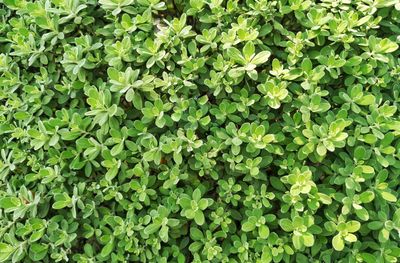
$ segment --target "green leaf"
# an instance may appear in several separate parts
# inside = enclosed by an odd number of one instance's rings
[[[369,220],[369,216],[368,211],[364,208],[360,208],[362,209],[357,209],[355,210],[357,217],[364,221],[365,221]]]
[[[380,44],[380,51],[384,53],[391,53],[397,50],[399,46],[398,45],[397,43],[393,42],[390,40],[386,38],[384,39],[382,39],[379,44]]]
[[[362,105],[371,105],[375,103],[375,97],[372,95],[371,94],[363,96],[360,100],[357,100],[357,104]]]
[[[370,191],[366,191],[360,194],[360,201],[363,203],[368,203],[374,200],[375,196],[374,192]]]
[[[106,257],[111,253],[114,247],[114,242],[112,241],[110,242],[108,242],[102,249],[100,253],[101,257],[105,258]]]
[[[346,223],[346,228],[349,232],[353,233],[356,232],[360,229],[361,225],[358,221],[355,221],[353,220]]]
[[[54,203],[53,202],[52,208],[55,209],[62,209],[68,206],[69,204],[69,202],[62,201],[58,201]]]
[[[245,232],[249,232],[254,230],[255,228],[255,224],[253,222],[247,221],[246,222],[242,224],[242,230]]]
[[[181,199],[180,197],[179,204],[183,207],[181,208],[187,209],[191,208],[191,200],[189,198],[183,197]]]
[[[251,64],[252,63],[256,65],[259,65],[264,63],[267,62],[271,54],[269,51],[263,51],[259,53],[251,60]]]
[[[360,146],[359,146],[355,149],[354,154],[354,155],[358,160],[359,158],[359,160],[364,158],[366,155],[366,151],[364,147]]]
[[[344,248],[344,242],[341,236],[338,234],[333,237],[332,242],[333,248],[337,251],[342,251]]]
[[[314,237],[313,235],[309,233],[304,233],[302,237],[303,237],[303,242],[306,247],[312,247],[314,244]]]
[[[122,140],[121,142],[114,146],[111,150],[111,155],[114,156],[115,156],[122,152],[124,146],[124,142]]]
[[[43,259],[46,255],[48,250],[48,245],[41,244],[37,243],[32,243],[29,249],[29,254],[30,258],[34,261],[39,261]]]
[[[204,210],[208,207],[208,200],[203,198],[204,199],[202,199],[198,201],[198,205],[199,209]]]
[[[201,193],[200,189],[196,188],[193,192],[192,196],[194,201],[198,202],[201,198]]]
[[[266,239],[266,237],[267,239],[270,233],[269,228],[265,225],[261,225],[259,228],[259,234],[260,238]]]
[[[164,243],[168,242],[169,237],[168,234],[168,230],[169,230],[168,226],[162,226],[160,230],[159,235],[161,239]]]
[[[195,212],[194,219],[197,225],[203,225],[205,221],[204,215],[202,211],[199,210]]]
[[[254,44],[250,41],[248,42],[247,42],[243,49],[243,55],[246,61],[249,62],[254,55],[255,53],[255,48]]]
[[[190,229],[190,235],[193,240],[199,240],[203,239],[203,233],[198,229],[193,227],[191,228]]]
[[[110,181],[117,176],[119,169],[117,165],[115,165],[109,169],[105,175],[105,179],[108,181]]]
[[[399,2],[396,1],[398,0],[377,0],[376,3],[376,7],[378,8],[389,7],[394,5]]]
[[[293,227],[292,222],[288,219],[284,218],[280,220],[279,219],[279,224],[283,230],[287,232],[291,232],[293,231]]]
[[[391,193],[386,191],[382,191],[381,194],[382,197],[387,201],[392,202],[396,202],[397,200],[396,196],[392,194]]]
[[[144,228],[144,233],[148,235],[152,234],[156,232],[160,229],[160,225],[153,223],[149,225]]]
[[[6,262],[13,252],[14,252],[15,248],[8,244],[4,243],[0,243],[0,262]]]
[[[374,221],[369,223],[368,224],[368,228],[372,230],[378,230],[382,228],[383,227],[383,223],[379,221]]]
[[[246,62],[245,58],[244,58],[239,50],[235,48],[229,48],[227,51],[227,53],[228,57],[232,59],[236,62],[240,64],[244,65]]]
[[[299,250],[302,249],[303,245],[304,245],[303,242],[302,236],[297,235],[293,235],[292,237],[292,241],[295,248],[295,249]]]
[[[364,173],[370,174],[375,172],[374,168],[368,165],[364,165],[360,166],[362,167],[363,174]]]
[[[4,197],[0,199],[0,208],[2,208],[6,210],[11,211],[21,206],[21,201],[19,198],[13,197]]]

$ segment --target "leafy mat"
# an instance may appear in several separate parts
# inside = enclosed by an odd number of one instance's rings
[[[0,0],[0,262],[249,262],[253,263],[284,262],[397,262],[400,257],[400,114],[400,4],[397,0],[58,0]]]

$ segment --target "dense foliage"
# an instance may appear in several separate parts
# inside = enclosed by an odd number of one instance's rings
[[[398,0],[61,0],[0,0],[0,262],[259,262],[397,262],[400,257],[400,70],[400,4]]]

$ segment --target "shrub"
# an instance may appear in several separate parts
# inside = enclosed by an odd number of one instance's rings
[[[259,262],[396,262],[400,256],[400,182],[400,50],[400,5],[398,0],[152,0],[0,0],[0,149],[0,262]]]

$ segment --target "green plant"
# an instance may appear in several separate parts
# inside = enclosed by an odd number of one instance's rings
[[[398,262],[400,258],[400,114],[400,4],[397,0],[38,0],[0,0],[0,262],[208,262],[213,263],[326,262]]]

